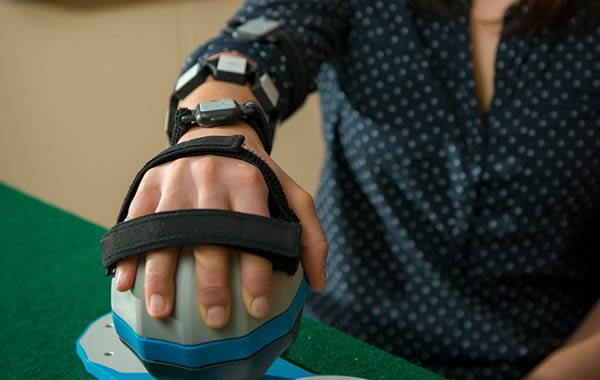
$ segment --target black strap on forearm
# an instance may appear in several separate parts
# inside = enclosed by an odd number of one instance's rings
[[[245,119],[248,123],[255,131],[261,141],[266,152],[270,155],[272,151],[275,130],[267,120],[265,114],[257,103],[253,101],[245,102],[242,110],[245,115]]]
[[[300,108],[304,102],[308,94],[308,86],[309,80],[304,57],[296,42],[286,30],[282,29],[278,29],[274,35],[276,39],[281,45],[284,51],[289,58],[293,77],[294,78],[293,87],[293,95],[291,103],[282,116],[282,119],[289,117],[291,113]]]
[[[292,98],[286,100],[280,116],[283,121],[287,118],[304,103],[309,91],[309,78],[308,71],[302,51],[303,49],[295,39],[281,26],[271,32],[252,41],[260,42],[263,41],[280,45],[281,48],[289,61],[292,74]],[[244,23],[238,19],[232,19],[227,22],[223,30],[226,33],[232,35],[235,29]]]
[[[147,163],[136,176],[125,198],[115,226],[102,238],[103,264],[107,270],[107,274],[113,274],[118,261],[128,257],[159,249],[184,245],[215,244],[246,251],[263,256],[272,262],[274,270],[280,270],[292,274],[297,270],[301,248],[301,228],[298,218],[289,206],[281,185],[272,169],[258,156],[242,146],[244,140],[244,136],[212,136],[188,141],[168,148]],[[203,155],[219,155],[243,160],[255,166],[261,171],[269,190],[269,202],[271,218],[256,215],[224,210],[197,209],[160,212],[125,221],[129,207],[145,173],[154,167],[179,158]]]

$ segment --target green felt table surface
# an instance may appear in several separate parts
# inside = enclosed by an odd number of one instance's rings
[[[0,246],[3,270],[0,278],[3,306],[0,315],[0,379],[90,379],[75,353],[75,341],[89,323],[110,310],[109,279],[105,277],[100,258],[99,240],[106,229],[44,203],[0,183]],[[320,323],[304,318],[298,338],[284,355],[286,359],[314,373],[360,377],[374,380],[383,379],[406,380],[437,379],[441,377]]]

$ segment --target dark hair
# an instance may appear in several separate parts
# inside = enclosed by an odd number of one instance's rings
[[[511,9],[520,8],[522,12],[506,31],[509,34],[537,34],[543,30],[558,31],[568,29],[581,30],[600,25],[600,0],[520,0]],[[464,15],[468,12],[462,1],[450,0],[406,0],[409,7],[417,11],[433,12],[447,17],[454,18]],[[572,25],[570,20],[576,20],[576,24]]]

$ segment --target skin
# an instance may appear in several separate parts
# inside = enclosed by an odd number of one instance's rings
[[[564,344],[548,356],[524,377],[528,380],[568,380],[572,379],[583,380],[596,380],[600,379],[600,337],[600,300],[590,310],[581,323]]]
[[[260,215],[269,216],[267,202],[268,190],[260,171],[250,164],[231,158],[215,156],[202,156],[179,159],[150,170],[144,177],[128,212],[127,220],[155,212],[192,208],[224,209]],[[228,273],[228,252],[224,247],[204,245],[194,247],[196,284],[200,313],[207,326],[214,329],[221,329],[229,321],[231,309],[231,294],[228,285],[228,276],[235,275],[241,276],[243,298],[247,312],[253,317],[260,318],[266,315],[270,306],[273,283],[272,263],[265,258],[245,252],[240,252],[240,273]],[[207,128],[192,128],[181,138],[179,142],[210,135],[225,135],[240,134],[246,137],[245,146],[260,155],[276,173],[286,194],[290,206],[297,214],[303,227],[301,260],[311,288],[316,291],[324,290],[326,281],[325,267],[328,245],[314,206],[312,197],[290,178],[265,152],[258,136],[250,126],[243,122],[224,126]],[[155,319],[165,319],[172,313],[174,301],[174,276],[177,260],[178,250],[174,248],[148,253],[146,258],[145,281],[145,296],[147,312]],[[256,99],[248,86],[216,81],[210,78],[179,103],[180,107],[194,108],[199,102],[232,97],[240,103]],[[120,291],[130,290],[133,285],[137,266],[137,258],[131,257],[118,263],[116,274],[116,288]]]
[[[234,159],[214,156],[179,159],[151,170],[146,174],[129,210],[128,219],[155,212],[186,208],[220,208],[268,216],[267,189],[258,170],[249,164]],[[226,250],[217,246],[198,246],[194,248],[199,311],[208,327],[219,329],[226,325],[230,316],[230,291],[227,285],[229,275],[241,275],[244,301],[248,314],[259,319],[266,314],[271,302],[272,278],[272,266],[266,259],[241,251],[241,273],[228,273]],[[310,195],[294,182],[266,153],[252,128],[243,123],[207,129],[193,128],[182,137],[182,141],[209,135],[241,134],[246,136],[246,146],[261,155],[276,173],[287,195],[290,205],[299,217],[303,228],[301,259],[311,287],[317,291],[323,290],[326,284],[325,265],[328,246]],[[600,306],[599,301],[565,343],[535,367],[525,378],[529,380],[565,380],[570,379],[587,380],[600,379]],[[482,114],[487,113],[493,97],[496,52],[502,30],[502,19],[506,10],[515,0],[473,0],[470,15],[470,27],[477,100]],[[166,319],[172,311],[174,287],[173,280],[177,257],[177,248],[148,253],[145,278],[147,312],[156,319]],[[247,86],[215,81],[210,78],[179,104],[193,109],[198,102],[224,98],[234,98],[240,103],[250,100],[256,100]],[[117,264],[116,287],[119,291],[129,290],[133,286],[137,264],[136,258],[130,258]]]
[[[476,94],[480,110],[482,114],[487,113],[494,93],[495,66],[497,46],[498,46],[502,30],[503,24],[502,20],[505,12],[516,0],[474,0],[470,12],[470,34],[472,49],[473,71],[476,87]]]

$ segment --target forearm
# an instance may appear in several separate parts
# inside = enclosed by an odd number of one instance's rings
[[[600,379],[600,300],[590,311],[586,316],[582,322],[565,343],[535,367],[525,378],[528,380],[566,380],[570,379],[585,380],[595,380]]]

